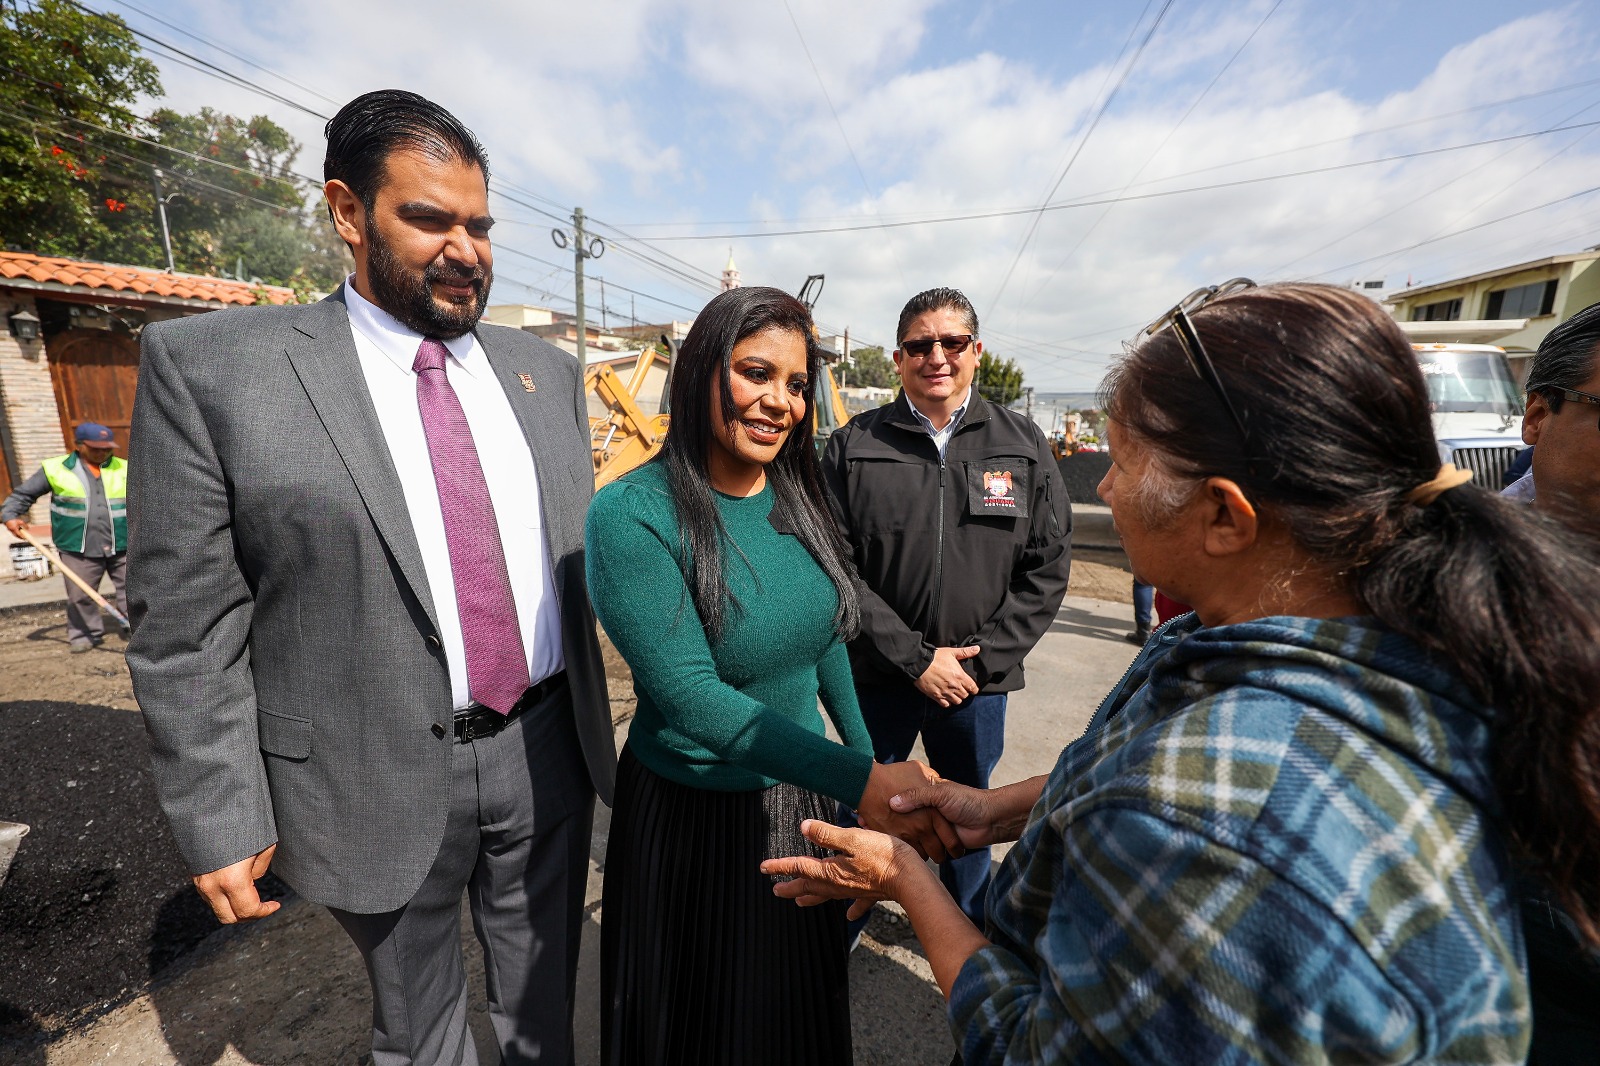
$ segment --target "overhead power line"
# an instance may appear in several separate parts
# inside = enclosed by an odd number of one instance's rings
[[[1386,259],[1463,234],[1485,228],[1518,217],[1600,192],[1600,185],[1592,187],[1482,222],[1421,240],[1393,250],[1364,258],[1307,276],[1308,279],[1343,273],[1348,270],[1374,261]]]
[[[1011,262],[990,302],[989,312],[991,316],[1044,216],[1045,209],[1071,170],[1152,38],[1175,0],[1166,0],[1151,25],[1119,77],[1096,111],[1073,151],[1043,199],[1024,235]]]
[[[852,232],[1002,218],[1044,211],[1056,211],[1154,199],[1241,187],[1275,181],[1359,168],[1545,136],[1600,125],[1598,120],[1453,145],[1319,167],[1195,186],[1103,198],[1074,200],[1029,207],[910,219],[898,222],[864,223],[859,225],[707,234],[645,236],[636,239],[651,243],[703,240],[743,240],[787,236]]]
[[[1274,0],[1272,5],[1188,107],[1118,193],[1119,196],[1126,195],[1151,163],[1160,155],[1172,138],[1198,108],[1282,4],[1283,0]],[[1114,209],[1116,204],[1109,204],[1070,247],[1057,264],[1021,306],[1026,307],[1042,293],[1077,251],[1093,234]]]
[[[215,41],[169,21],[124,0],[110,0],[119,6],[132,11],[152,21],[208,46],[216,51],[310,94],[336,107],[340,105],[340,101],[326,95],[309,86],[288,77],[245,56],[224,47]]]
[[[132,33],[154,45],[201,67],[203,72],[240,87],[246,88],[285,105],[326,121],[331,117],[287,96],[260,85],[146,32],[128,25],[125,20],[91,8],[77,0],[66,0],[73,6],[87,14]]]

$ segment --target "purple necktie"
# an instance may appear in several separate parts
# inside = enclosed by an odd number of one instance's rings
[[[418,375],[417,397],[441,507],[465,649],[469,694],[477,703],[508,714],[530,684],[527,661],[493,504],[467,419],[446,374],[447,347],[437,339],[424,338],[412,367]]]

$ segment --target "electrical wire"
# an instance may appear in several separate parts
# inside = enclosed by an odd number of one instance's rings
[[[111,0],[111,2],[136,13],[152,21],[208,46],[218,52],[230,57],[312,95],[336,107],[340,106],[341,102],[320,92],[313,88],[288,77],[245,56],[230,50],[210,39],[178,25],[167,21],[125,0]]]
[[[1600,125],[1600,120],[1558,127],[1369,159],[1209,184],[1105,198],[1066,201],[1039,206],[940,216],[877,224],[711,234],[649,236],[636,239],[651,243],[702,240],[738,240],[816,234],[851,232],[1002,218],[1047,211],[1056,211],[1146,200],[1247,186],[1268,182],[1341,171],[1535,138]]]
[[[90,15],[127,31],[202,68],[202,73],[206,73],[240,87],[249,89],[285,105],[326,121],[331,117],[282,94],[246,79],[148,33],[130,26],[122,19],[91,8],[77,0],[64,0],[69,4]]]
[[[1175,135],[1251,43],[1284,1],[1275,0],[1270,8],[1183,113],[1119,192],[1119,196],[1126,195],[1146,169],[1161,153]],[[1028,306],[1043,293],[1061,270],[1115,208],[1116,204],[1109,204],[1072,245],[1046,277],[1014,312],[1013,316]]]
[[[800,42],[802,49],[844,144],[863,188],[866,192],[871,209],[876,213],[877,194],[867,178],[827,88],[788,0],[782,0],[785,10]],[[886,241],[890,254],[894,260],[903,288],[906,284],[904,269],[893,241]]]
[[[1037,209],[997,289],[989,302],[989,313],[991,317],[1044,216],[1045,209],[1066,178],[1128,77],[1169,11],[1175,0],[1165,0],[1146,34],[1109,93],[1094,114],[1084,133]]]

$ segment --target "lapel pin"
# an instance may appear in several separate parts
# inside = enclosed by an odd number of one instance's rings
[[[531,393],[536,392],[536,387],[532,379],[531,374],[525,373],[518,373],[518,377],[525,391]]]

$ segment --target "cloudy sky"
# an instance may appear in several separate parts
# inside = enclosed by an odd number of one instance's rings
[[[974,300],[990,350],[1017,358],[1040,391],[1091,389],[1124,338],[1192,288],[1234,276],[1423,284],[1600,242],[1600,5],[1376,0],[1126,0],[1094,4],[1044,0],[620,0],[418,3],[407,0],[88,0],[145,33],[300,103],[301,111],[158,55],[170,107],[268,114],[305,142],[300,171],[320,173],[322,118],[351,96],[376,87],[403,86],[441,101],[474,128],[491,153],[496,188],[496,301],[572,308],[571,259],[551,244],[552,218],[580,204],[611,244],[590,272],[607,278],[607,319],[685,317],[708,298],[731,249],[746,282],[796,289],[809,273],[828,277],[817,315],[825,329],[892,346],[897,310],[910,294],[933,285],[956,285]],[[590,284],[589,315],[600,318],[598,284]]]

